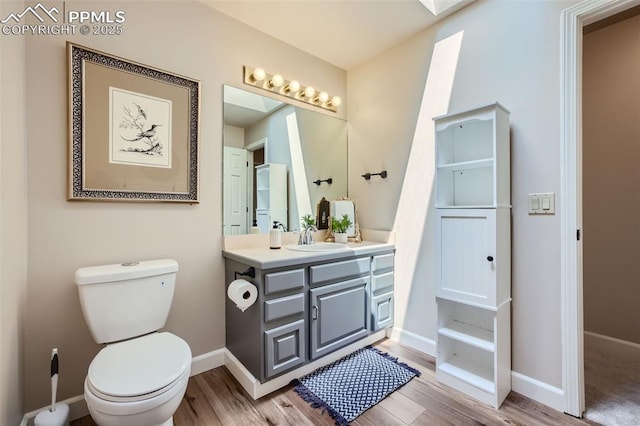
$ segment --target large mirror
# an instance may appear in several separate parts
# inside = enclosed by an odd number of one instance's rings
[[[347,122],[335,117],[295,106],[274,98],[267,97],[230,86],[224,86],[223,233],[227,235],[268,232],[274,221],[279,221],[288,230],[300,230],[301,218],[308,214],[316,217],[318,204],[323,199],[334,200],[347,195]]]

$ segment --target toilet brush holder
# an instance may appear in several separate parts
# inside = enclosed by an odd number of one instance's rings
[[[51,406],[47,409],[40,411],[34,420],[35,426],[69,426],[69,405],[61,403],[56,403],[56,398],[59,368],[58,363],[58,353],[57,348],[52,349],[51,362]]]
[[[39,412],[35,419],[35,426],[69,426],[69,405],[62,403],[56,403],[52,412],[51,408],[46,409]]]

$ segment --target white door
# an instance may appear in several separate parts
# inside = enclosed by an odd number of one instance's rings
[[[223,235],[235,235],[247,233],[247,167],[247,161],[248,157],[247,150],[239,148],[224,146],[223,177]]]
[[[439,274],[438,296],[453,300],[485,306],[492,307],[496,304],[496,223],[495,209],[438,209],[438,224],[441,230],[438,232]]]

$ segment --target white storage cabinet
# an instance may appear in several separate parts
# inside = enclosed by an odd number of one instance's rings
[[[499,407],[511,389],[510,294],[511,283],[510,210],[510,175],[509,112],[497,102],[460,113],[435,118],[436,143],[437,247],[437,287],[438,321],[436,375],[438,380],[494,407]]]
[[[285,164],[267,163],[262,165],[256,166],[256,221],[261,233],[268,233],[274,221],[278,221],[288,228],[287,199],[287,168]]]

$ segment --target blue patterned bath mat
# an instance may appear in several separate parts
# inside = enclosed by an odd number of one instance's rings
[[[294,390],[306,401],[310,403],[312,407],[325,409],[340,426],[347,425],[365,411],[379,402],[391,393],[415,377],[421,375],[419,371],[403,363],[399,363],[397,359],[372,347],[367,346],[333,363],[319,369],[299,379]]]

